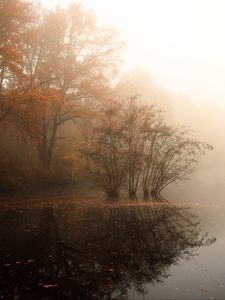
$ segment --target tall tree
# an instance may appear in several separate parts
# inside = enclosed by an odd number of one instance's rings
[[[82,119],[89,118],[91,114],[88,108],[88,99],[92,98],[99,102],[100,92],[106,87],[108,80],[116,70],[118,49],[122,46],[113,30],[98,27],[92,14],[84,10],[80,4],[75,4],[66,10],[60,9],[53,12],[45,13],[41,18],[38,23],[33,25],[33,30],[27,39],[27,42],[23,57],[23,77],[18,77],[14,80],[22,97],[27,100],[23,104],[23,111],[30,116],[34,116],[35,120],[30,124],[31,118],[23,116],[19,121],[20,127],[23,132],[36,146],[41,164],[45,170],[49,170],[56,142],[62,139],[58,134],[59,128],[71,121]],[[30,130],[32,126],[34,130]]]

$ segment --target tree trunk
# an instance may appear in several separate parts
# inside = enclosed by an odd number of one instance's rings
[[[54,149],[56,138],[57,131],[58,127],[56,121],[56,119],[53,124],[53,127],[51,131],[50,140],[47,139],[48,133],[47,135],[47,130],[48,130],[46,126],[43,126],[42,131],[42,135],[41,142],[37,147],[37,148],[42,169],[45,171],[49,171],[51,165]]]

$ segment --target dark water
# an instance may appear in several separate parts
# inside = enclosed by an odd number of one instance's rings
[[[118,204],[116,206],[92,208],[76,208],[76,205],[61,208],[45,207],[41,208],[13,209],[0,210],[0,299],[225,299],[225,208],[213,206],[190,208],[178,207],[172,204],[158,205],[138,205],[126,206]]]

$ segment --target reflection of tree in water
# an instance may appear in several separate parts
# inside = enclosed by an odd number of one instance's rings
[[[156,283],[169,275],[169,266],[184,258],[188,259],[194,254],[194,250],[201,246],[211,244],[215,240],[207,238],[207,234],[202,234],[198,226],[198,219],[186,209],[182,209],[167,204],[154,206],[118,206],[104,210],[100,209],[94,209],[85,211],[80,221],[71,222],[72,213],[67,213],[64,217],[55,215],[51,208],[43,209],[41,213],[39,233],[21,246],[20,252],[24,254],[20,262],[10,261],[10,267],[7,258],[1,260],[0,277],[2,289],[0,296],[9,294],[19,295],[22,300],[25,296],[31,299],[45,296],[49,299],[119,299],[127,297],[128,290],[134,288],[140,293],[144,292],[144,283]]]

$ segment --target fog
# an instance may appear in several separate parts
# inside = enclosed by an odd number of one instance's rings
[[[97,51],[103,51],[104,46],[109,42],[109,47],[119,47],[119,43],[122,43],[119,54],[112,48],[117,56],[109,57],[111,55],[101,52],[107,60],[100,76],[109,82],[92,84],[90,79],[94,74],[93,68],[99,68],[99,62],[94,62],[96,66],[91,66],[79,80],[83,80],[82,87],[88,93],[98,97],[98,102],[106,101],[108,91],[104,87],[119,89],[123,99],[137,95],[139,103],[157,106],[163,113],[165,122],[172,126],[185,126],[194,132],[194,137],[213,146],[214,150],[201,157],[189,181],[170,187],[168,191],[171,196],[178,190],[182,194],[190,194],[190,191],[208,191],[208,196],[214,191],[223,188],[225,180],[224,135],[225,92],[223,80],[225,73],[225,60],[224,56],[225,44],[223,39],[225,24],[223,16],[225,6],[223,1],[192,1],[165,0],[153,1],[106,1],[98,0],[92,1],[84,0],[82,4],[85,10],[92,10],[90,20],[91,24],[100,28],[105,25],[104,30],[111,32],[117,31],[117,40],[113,38],[99,42]],[[17,131],[24,117],[20,114],[20,120],[14,118],[19,107],[15,107],[14,115],[8,119],[2,128],[6,129],[1,132],[1,154],[2,160],[15,165],[24,164],[25,168],[32,169],[38,168],[39,164],[36,149],[40,160],[41,151],[37,145],[39,137],[35,136],[34,127],[30,132],[30,120]],[[70,111],[71,105],[60,117],[64,116],[63,123],[68,117],[69,122],[61,126],[56,136],[58,140],[63,138],[64,142],[57,142],[51,150],[50,145],[45,146],[49,152],[46,157],[51,156],[54,160],[53,167],[60,173],[60,165],[66,163],[66,172],[82,174],[83,162],[79,155],[81,141],[83,136],[90,142],[90,123],[83,119],[78,121]],[[13,83],[18,89],[23,82],[13,70],[9,70],[11,74],[2,75],[2,88],[10,90]],[[42,6],[50,12],[68,8],[73,1],[41,1]],[[55,38],[48,42],[49,51],[55,51],[55,44],[58,37],[55,32]],[[86,103],[93,112],[99,103],[91,103],[86,99]],[[30,117],[39,122],[37,114],[33,109],[29,113]],[[49,30],[62,30],[52,27],[46,17],[46,22],[43,26],[49,26]],[[66,160],[73,162],[73,167],[68,168]],[[70,84],[67,89],[74,88],[75,78]],[[50,165],[50,158],[41,158],[48,161],[42,163]],[[1,117],[4,117],[4,108],[10,105],[5,103]],[[48,77],[55,65],[50,66]],[[50,144],[50,134],[45,142]],[[117,73],[112,73],[117,66]],[[56,84],[62,84],[53,82],[51,88]],[[40,46],[37,41],[36,50]],[[60,70],[57,65],[56,74]],[[53,125],[48,133],[52,133]],[[54,62],[49,60],[49,65]],[[59,15],[55,18],[63,18]]]
[[[166,194],[169,196],[196,201],[211,201],[212,197],[215,200],[223,200],[225,183],[225,159],[224,154],[225,150],[224,129],[225,121],[224,117],[225,111],[225,104],[221,101],[206,100],[197,102],[190,96],[184,94],[174,93],[164,87],[159,85],[155,79],[151,77],[146,69],[137,68],[127,73],[121,80],[121,84],[125,90],[140,96],[139,100],[145,103],[153,103],[163,110],[167,122],[171,124],[185,125],[194,132],[195,136],[202,140],[206,141],[212,145],[214,149],[211,153],[209,153],[201,159],[194,173],[190,176],[190,180],[178,185],[169,188]]]
[[[223,80],[225,73],[225,60],[224,56],[225,44],[223,37],[225,33],[225,23],[224,16],[225,4],[223,0],[181,0],[157,0],[124,1],[84,0],[83,5],[88,9],[92,9],[99,24],[109,26],[117,29],[122,39],[126,45],[123,55],[123,68],[125,72],[138,67],[146,69],[158,84],[172,92],[183,94],[197,102],[205,103],[205,101],[210,101],[223,103],[225,92]],[[75,1],[71,0],[42,0],[43,5],[52,8],[57,5],[66,6]]]
[[[222,188],[225,181],[225,160],[224,156],[225,148],[224,136],[225,92],[224,80],[225,74],[225,43],[223,37],[225,33],[225,21],[224,17],[225,5],[223,0],[185,0],[181,1],[175,0],[168,1],[164,0],[118,1],[107,1],[99,0],[91,1],[85,0],[84,4],[86,8],[93,10],[99,23],[114,27],[119,31],[121,38],[125,41],[126,47],[123,52],[122,81],[127,80],[132,84],[130,89],[138,93],[145,102],[155,103],[165,111],[165,118],[171,123],[184,125],[194,130],[197,137],[209,143],[214,147],[214,151],[208,154],[201,159],[197,172],[192,177],[201,191]],[[72,1],[50,1],[43,1],[44,5],[52,8],[56,5],[67,5]],[[182,187],[190,189],[190,183],[185,183]],[[191,187],[192,191],[195,182]]]
[[[225,87],[224,83],[225,73],[225,2],[221,0],[82,0],[0,0],[0,225],[0,298],[27,299],[136,299],[225,299],[224,267],[225,263],[224,251],[225,241],[224,223],[225,169]]]

